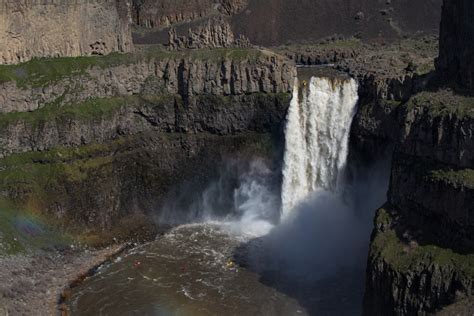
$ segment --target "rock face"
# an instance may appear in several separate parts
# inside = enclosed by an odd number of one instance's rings
[[[424,92],[415,96],[404,107],[402,117],[403,123],[401,136],[395,150],[389,201],[408,218],[413,217],[412,224],[422,224],[425,230],[424,237],[439,245],[453,249],[467,251],[474,248],[473,236],[474,226],[472,219],[474,212],[474,195],[471,169],[474,162],[474,102],[468,98],[453,96],[448,93],[430,93]]]
[[[212,18],[208,20],[206,24],[199,26],[195,29],[188,29],[188,36],[178,36],[174,28],[170,30],[169,35],[168,47],[170,50],[189,49],[216,48],[230,48],[228,47],[245,48],[250,47],[250,43],[248,39],[241,35],[240,37],[236,38],[228,22],[224,18],[220,17],[221,18]]]
[[[391,136],[395,140],[390,187],[388,195],[388,204],[378,212],[372,239],[368,263],[364,314],[369,315],[398,315],[436,313],[446,306],[457,303],[465,299],[472,300],[474,273],[473,269],[474,229],[474,172],[471,168],[474,164],[474,101],[470,98],[441,91],[437,92],[423,92],[411,97],[408,101],[398,106],[395,126],[400,132]]]
[[[248,4],[248,0],[220,0],[220,6],[219,8],[220,12],[224,13],[230,16],[230,15],[234,15],[242,11]]]
[[[36,112],[10,115],[11,119],[2,121],[0,129],[2,136],[0,140],[0,156],[7,157],[12,154],[25,152],[50,150],[56,147],[75,147],[95,143],[105,143],[120,137],[151,131],[158,133],[182,133],[189,134],[208,133],[218,135],[229,135],[248,131],[263,132],[271,130],[283,120],[288,101],[287,94],[256,93],[240,96],[226,96],[213,95],[189,97],[184,100],[180,95],[164,94],[159,97],[140,97],[136,96],[123,98],[99,99],[81,103],[43,109]],[[44,115],[52,110],[55,115]],[[87,115],[80,112],[92,111]]]
[[[211,0],[197,0],[192,2],[183,0],[178,1],[172,0],[133,0],[133,20],[136,25],[147,28],[157,28],[170,26],[177,23],[192,21],[199,18],[207,16],[212,11],[212,7],[215,1]]]
[[[201,19],[219,15],[229,17],[233,32],[237,37],[242,35],[255,45],[274,46],[297,42],[308,42],[334,36],[357,37],[365,40],[385,43],[398,39],[402,39],[405,35],[418,33],[427,34],[438,34],[442,0],[429,0],[417,1],[403,0],[395,1],[361,0],[348,1],[344,0],[302,0],[298,1],[278,0],[195,0],[191,1],[181,0],[135,0],[134,21],[142,29],[134,35],[143,44],[153,44],[166,42],[166,34],[160,34],[160,29],[167,33],[165,28],[173,26],[177,28],[182,27],[186,30],[193,27]]]
[[[467,0],[445,0],[443,6],[443,10],[440,34],[440,50],[437,65],[438,71],[443,75],[444,79],[454,83],[461,89],[470,91],[470,93],[474,93],[474,22],[472,18],[474,14],[474,2]]]
[[[413,55],[407,66],[394,59],[366,52],[359,47],[353,57],[340,60],[338,56],[334,56],[334,61],[339,68],[347,71],[359,79],[360,95],[359,109],[352,126],[351,137],[352,150],[364,153],[364,160],[371,161],[388,147],[393,152],[390,185],[386,205],[378,210],[372,235],[367,270],[366,286],[363,315],[423,315],[461,311],[461,315],[473,314],[474,246],[474,207],[474,99],[448,90],[440,90],[429,82],[437,76],[422,60]],[[437,71],[444,71],[444,80],[459,80],[466,72],[456,67],[456,63],[443,69],[441,56]],[[449,52],[453,56],[464,50],[460,47]],[[423,72],[414,71],[413,64],[419,64]],[[455,25],[459,18],[450,21]],[[440,55],[444,50],[441,43]]]
[[[95,114],[88,117],[83,114],[77,114],[57,115],[57,119],[35,121],[23,120],[10,126],[10,131],[16,130],[18,134],[9,134],[18,140],[10,144],[18,150],[25,149],[25,153],[14,154],[0,160],[0,195],[2,199],[15,200],[27,204],[32,203],[45,213],[64,224],[73,232],[75,227],[102,232],[112,228],[135,214],[158,215],[170,192],[183,183],[198,180],[195,189],[204,188],[216,173],[219,165],[225,158],[237,159],[239,155],[269,157],[265,149],[272,145],[269,134],[277,132],[286,112],[290,95],[253,94],[241,97],[221,97],[217,96],[197,97],[185,102],[178,96],[138,102],[125,102],[122,107],[110,113]],[[28,172],[27,179],[17,173]],[[26,139],[24,132],[30,132],[30,140]]]
[[[185,0],[133,0],[133,19],[135,24],[141,27],[148,28],[158,28],[168,27],[178,23],[189,22],[216,14],[233,15],[241,11],[247,4],[247,0],[195,0],[191,1]]]
[[[405,34],[412,34],[419,32],[438,34],[442,0],[411,1],[407,0],[390,1],[368,0],[347,1],[343,0],[302,0],[298,1],[278,0],[251,0],[246,8],[232,20],[236,34],[242,34],[248,37],[252,43],[259,45],[280,45],[292,42],[308,42],[335,35],[354,36],[366,39],[388,41],[401,37]]]
[[[209,94],[214,95],[240,95],[259,92],[266,93],[278,93],[291,91],[296,70],[293,64],[278,56],[251,49],[221,51],[215,53],[211,51],[177,54],[159,51],[137,56],[122,56],[118,63],[112,60],[110,66],[106,67],[92,63],[81,68],[73,69],[69,74],[49,79],[48,69],[54,73],[64,66],[59,62],[51,62],[44,73],[40,73],[38,78],[25,83],[18,77],[0,84],[0,113],[32,111],[52,102],[59,102],[63,104],[82,101],[88,99],[115,96],[124,96],[142,93],[149,94],[178,94],[184,97]],[[29,72],[27,66],[18,65],[15,72]]]
[[[377,155],[392,147],[398,141],[403,130],[402,109],[401,105],[409,100],[411,96],[424,89],[433,77],[433,61],[437,53],[437,44],[433,38],[428,38],[415,42],[410,40],[404,43],[389,46],[382,49],[366,47],[340,49],[336,51],[349,52],[356,52],[353,57],[341,59],[337,58],[334,60],[336,68],[349,73],[359,81],[359,109],[352,123],[351,138],[352,150],[361,153],[368,162],[377,159]],[[409,61],[417,65],[418,71],[412,71],[408,69]]]
[[[21,65],[0,67],[0,72],[13,69],[15,73],[29,74],[26,81],[14,76],[1,84],[2,97],[0,119],[0,200],[15,201],[22,207],[44,211],[71,230],[82,229],[103,233],[123,224],[126,232],[129,220],[160,209],[173,187],[198,178],[197,188],[201,188],[217,173],[216,166],[226,157],[236,158],[240,155],[272,156],[266,149],[273,145],[269,134],[278,133],[288,107],[295,66],[277,55],[251,49],[203,50],[174,54],[164,50],[121,55],[104,56],[84,59],[87,63],[56,76],[68,59],[40,60]],[[37,72],[29,72],[31,64],[36,69],[51,69],[36,77]]]
[[[102,55],[114,52],[128,52],[132,50],[131,30],[129,25],[130,17],[130,6],[127,0],[116,1],[112,0],[82,0],[66,1],[62,0],[30,1],[0,0],[0,64],[13,64],[27,61],[35,57],[49,57],[95,55]]]
[[[444,248],[429,244],[419,244],[415,241],[408,239],[406,223],[407,219],[389,204],[377,211],[369,258],[367,272],[367,281],[364,305],[364,315],[428,315],[437,314],[441,311],[443,306],[450,306],[446,310],[463,311],[459,313],[448,313],[444,315],[472,315],[472,297],[474,290],[474,286],[472,266],[474,262],[474,256],[460,254]]]

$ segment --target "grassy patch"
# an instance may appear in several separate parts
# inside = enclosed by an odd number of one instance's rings
[[[131,54],[123,54],[113,53],[106,56],[76,57],[48,58],[44,58],[34,59],[25,63],[17,65],[4,65],[0,66],[0,82],[16,81],[18,86],[23,87],[29,86],[36,87],[44,86],[70,76],[84,74],[87,69],[93,66],[106,67],[121,64],[133,62],[134,58]]]
[[[163,95],[145,96],[123,96],[107,98],[95,98],[79,103],[72,103],[60,106],[60,102],[55,102],[48,104],[37,110],[29,112],[18,112],[0,113],[0,131],[12,124],[19,122],[23,123],[34,128],[46,124],[47,122],[56,121],[63,124],[67,124],[71,121],[89,122],[100,121],[109,118],[125,107],[137,107],[142,105],[159,108],[172,103],[177,96],[170,94],[161,94]]]
[[[50,240],[59,239],[55,235],[62,236],[60,233],[56,233],[51,227],[67,227],[68,231],[80,231],[73,223],[69,223],[70,218],[66,217],[47,220],[42,219],[48,217],[48,211],[61,212],[60,205],[67,205],[75,192],[69,192],[67,188],[81,187],[91,181],[98,175],[106,175],[111,172],[114,159],[112,152],[122,146],[126,139],[121,139],[105,145],[99,144],[90,145],[77,148],[56,148],[52,150],[43,152],[31,152],[12,155],[0,160],[0,197],[9,203],[4,207],[0,202],[0,246],[3,245],[0,254],[9,254],[31,249],[41,248],[50,245],[56,245]],[[22,234],[24,228],[28,232],[31,225],[36,225],[38,232],[33,231],[32,240]],[[31,220],[32,214],[44,214],[43,218],[38,215]],[[23,228],[19,232],[16,227],[21,224]]]
[[[65,191],[65,184],[81,183],[99,171],[112,165],[114,158],[112,152],[119,149],[128,139],[122,138],[107,144],[93,144],[76,148],[59,147],[48,151],[14,154],[0,160],[0,195],[31,210],[42,211],[57,202],[63,201],[70,193]]]
[[[210,49],[179,51],[175,52],[169,51],[162,47],[156,46],[132,53],[125,54],[113,53],[106,56],[71,57],[53,58],[44,58],[34,59],[28,62],[17,65],[0,65],[0,83],[11,81],[15,81],[19,87],[42,87],[59,81],[70,76],[83,75],[87,75],[87,70],[92,67],[106,68],[121,65],[126,65],[138,62],[144,60],[156,59],[161,60],[173,58],[188,58],[200,60],[218,60],[226,58],[237,59],[256,59],[264,54],[262,51],[254,49]]]
[[[196,60],[222,60],[226,59],[237,60],[252,60],[254,61],[266,54],[263,51],[255,49],[233,48],[219,48],[217,49],[210,49],[188,50],[183,52],[184,56]]]
[[[434,62],[427,62],[417,65],[416,74],[420,75],[424,75],[429,73],[435,70]]]
[[[109,177],[112,171],[115,158],[115,153],[129,150],[128,143],[132,141],[134,136],[126,137],[104,144],[93,144],[76,148],[58,147],[48,151],[14,154],[0,160],[0,255],[10,254],[49,247],[61,246],[64,241],[68,245],[74,235],[74,241],[84,242],[89,245],[100,245],[112,242],[112,238],[118,234],[116,231],[106,232],[87,230],[73,221],[74,214],[65,214],[61,217],[55,217],[75,199],[74,195],[82,194],[81,190],[94,185],[97,177]],[[96,236],[100,242],[93,242],[87,239],[90,234]],[[122,227],[124,237],[127,231],[128,224]],[[69,235],[65,236],[60,231],[67,231]],[[52,227],[62,227],[56,230]]]
[[[342,40],[332,41],[322,45],[322,46],[326,47],[337,48],[358,48],[362,47],[362,42],[359,40],[361,39],[353,38],[349,38],[351,39],[346,39]]]
[[[34,164],[36,163],[41,164],[67,162],[80,159],[85,159],[106,153],[112,150],[120,144],[126,141],[123,137],[110,144],[91,144],[86,146],[76,147],[57,147],[47,151],[38,151],[15,154],[10,155],[0,160],[0,168],[3,169],[26,164]]]
[[[379,231],[372,243],[372,251],[376,252],[398,272],[411,271],[416,272],[420,272],[433,265],[437,265],[441,267],[445,267],[449,266],[466,277],[470,278],[474,278],[474,255],[463,255],[456,253],[449,249],[442,248],[434,245],[418,245],[411,247],[401,240],[393,229],[388,229],[382,232]],[[386,228],[387,223],[393,221],[391,214],[385,209],[380,209],[377,214],[376,221],[377,226],[384,224]]]
[[[46,122],[56,120],[60,122],[68,122],[72,120],[87,121],[92,121],[104,119],[115,113],[121,108],[125,106],[131,106],[139,104],[139,98],[135,96],[130,96],[126,97],[100,98],[93,99],[77,104],[70,104],[61,106],[56,102],[48,104],[38,110],[30,112],[12,112],[0,114],[0,129],[5,128],[9,125],[20,121],[35,127]]]
[[[460,118],[466,117],[470,118],[474,118],[474,98],[454,94],[450,91],[439,91],[437,92],[421,92],[410,99],[407,104],[408,109],[421,108],[429,115],[432,117],[448,115],[455,115]]]
[[[27,211],[10,202],[0,200],[0,255],[12,255],[24,252],[33,251],[41,249],[56,247],[63,247],[71,242],[71,238],[55,230],[48,223],[46,218],[32,212]]]
[[[430,178],[436,181],[442,181],[452,185],[455,187],[466,187],[470,189],[474,189],[474,169],[463,169],[461,170],[435,170],[430,172]]]

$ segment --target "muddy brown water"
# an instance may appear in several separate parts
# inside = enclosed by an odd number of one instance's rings
[[[212,224],[194,224],[177,227],[155,241],[132,250],[112,263],[101,268],[98,273],[73,290],[71,298],[67,303],[71,315],[182,315],[187,316],[218,315],[360,315],[360,305],[362,300],[361,283],[362,271],[337,278],[319,282],[308,287],[301,287],[296,283],[281,284],[278,280],[264,280],[261,275],[234,262],[236,249],[252,241],[250,238],[229,233],[225,226]],[[256,249],[251,250],[259,253],[258,244]]]
[[[257,274],[237,266],[232,260],[232,254],[235,248],[246,240],[222,231],[219,226],[208,224],[204,225],[187,225],[176,228],[154,242],[134,250],[114,263],[104,267],[93,277],[85,281],[83,285],[73,290],[69,306],[72,315],[306,315],[304,308],[300,306],[296,300],[260,282]]]

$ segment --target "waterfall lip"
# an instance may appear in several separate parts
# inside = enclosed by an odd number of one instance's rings
[[[309,82],[313,77],[320,78],[327,78],[331,79],[334,78],[344,80],[349,80],[353,78],[349,74],[345,72],[326,65],[317,65],[315,66],[310,66],[306,67],[306,66],[301,67],[297,66],[297,78],[301,81],[305,81]]]

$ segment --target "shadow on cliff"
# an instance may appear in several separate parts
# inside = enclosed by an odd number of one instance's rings
[[[427,92],[433,92],[448,91],[456,95],[467,97],[474,97],[474,91],[468,87],[459,83],[463,81],[451,74],[443,72],[439,69],[435,69],[427,73],[418,76],[416,85],[413,92],[410,96],[410,98],[418,93],[426,91]]]
[[[258,274],[262,283],[296,299],[309,315],[360,315],[364,291],[365,269],[374,211],[385,202],[390,170],[388,161],[382,161],[374,165],[352,171],[352,178],[342,195],[321,191],[315,193],[295,209],[290,217],[272,230],[269,234],[241,245],[234,253],[234,259],[239,265]]]

